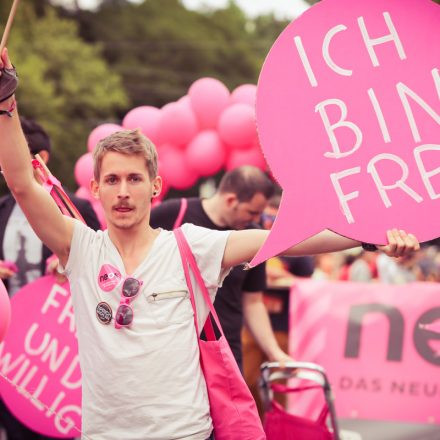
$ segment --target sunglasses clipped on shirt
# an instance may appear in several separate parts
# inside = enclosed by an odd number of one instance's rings
[[[133,309],[130,305],[131,301],[135,299],[138,295],[142,286],[143,282],[136,279],[132,277],[127,277],[124,281],[122,285],[120,302],[115,315],[115,328],[120,329],[120,328],[129,326],[132,324],[134,316]]]

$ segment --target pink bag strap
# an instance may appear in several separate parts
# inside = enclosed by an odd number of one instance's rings
[[[327,417],[329,413],[329,409],[327,405],[325,405],[322,410],[316,421],[317,424],[325,426],[326,424]]]
[[[195,302],[195,298],[189,272],[189,267],[190,267],[201,290],[206,303],[208,306],[212,316],[222,336],[224,335],[218,316],[215,310],[208,292],[193,254],[185,237],[181,229],[179,228],[173,231],[175,235],[179,249],[183,265],[186,280],[190,295],[191,302],[194,312],[197,335],[199,335],[197,316],[197,312]],[[204,328],[207,340],[209,341],[216,340],[215,334],[210,317],[208,315]]]
[[[63,189],[59,180],[51,174],[47,167],[38,155],[36,155],[36,159],[33,159],[31,163],[37,174],[39,180],[43,187],[52,197],[64,215],[81,220],[84,224],[86,223],[82,216]]]
[[[186,198],[182,198],[181,200],[180,209],[177,217],[175,222],[173,226],[173,230],[179,228],[181,225],[185,214],[187,209],[188,202]]]

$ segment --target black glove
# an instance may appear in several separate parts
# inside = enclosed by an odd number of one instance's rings
[[[18,84],[18,76],[15,68],[1,68],[0,85],[0,103],[6,100],[12,96],[15,92],[17,88]]]

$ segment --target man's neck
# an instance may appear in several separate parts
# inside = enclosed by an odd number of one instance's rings
[[[149,245],[155,238],[158,231],[154,230],[148,223],[143,222],[130,228],[121,228],[111,224],[108,225],[108,233],[111,240],[118,250],[122,257],[132,255],[138,250],[149,246]]]
[[[222,213],[222,209],[223,201],[220,195],[217,193],[209,199],[202,199],[201,204],[202,202],[202,207],[209,219],[217,226],[222,228],[229,227],[225,220],[221,213]]]
[[[141,224],[129,229],[116,228],[114,225],[109,227],[109,237],[119,252],[127,274],[132,274],[146,258],[150,251],[156,238],[160,234],[160,229],[154,229],[148,224]]]

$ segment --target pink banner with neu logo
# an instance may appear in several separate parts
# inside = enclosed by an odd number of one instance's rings
[[[324,366],[329,376],[334,392],[338,417],[440,424],[440,383],[438,379],[440,370],[440,285],[432,283],[415,283],[404,285],[363,284],[361,283],[304,281],[292,287],[290,306],[290,352],[298,360],[315,362]],[[315,404],[312,399],[306,403],[312,410]]]

